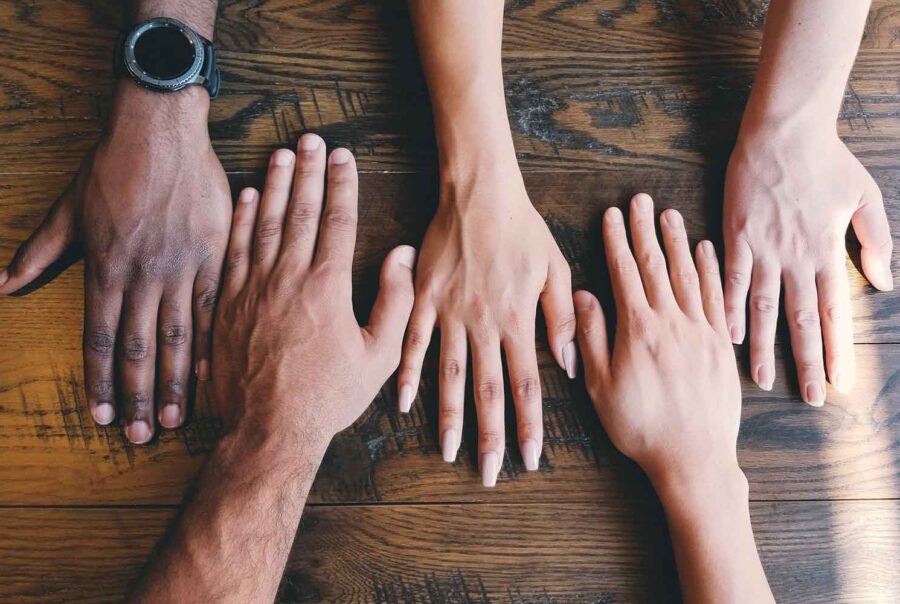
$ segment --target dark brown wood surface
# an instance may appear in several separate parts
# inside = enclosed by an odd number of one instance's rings
[[[609,444],[579,381],[568,382],[550,358],[542,336],[538,342],[544,400],[546,441],[539,473],[524,473],[510,420],[508,451],[496,490],[481,489],[474,461],[475,426],[469,413],[459,461],[443,464],[436,443],[436,378],[432,358],[411,416],[399,416],[391,382],[360,421],[336,438],[319,473],[282,592],[283,601],[400,602],[651,602],[677,600],[677,582],[661,511],[643,474]],[[511,124],[529,192],[573,267],[575,282],[610,300],[597,227],[602,210],[642,190],[685,214],[690,237],[720,239],[722,173],[755,68],[766,3],[754,0],[515,0],[506,7],[504,63]],[[28,297],[0,299],[0,601],[117,601],[134,578],[219,435],[219,424],[201,392],[188,425],[139,448],[126,444],[118,428],[96,428],[83,403],[81,349],[82,265],[76,265]],[[210,120],[214,144],[236,187],[259,181],[266,155],[309,129],[355,151],[362,170],[359,247],[354,275],[357,312],[363,320],[371,304],[380,260],[397,243],[418,243],[432,213],[437,193],[429,103],[402,0],[239,0],[222,3],[217,34],[225,85]],[[859,376],[850,396],[829,392],[826,406],[816,411],[800,402],[784,330],[779,337],[777,379],[773,393],[760,392],[747,377],[745,348],[736,348],[745,401],[738,455],[751,483],[754,525],[767,572],[779,602],[891,602],[900,588],[900,293],[876,294],[856,272],[853,240],[848,244]],[[109,108],[109,49],[125,18],[120,4],[88,0],[0,1],[0,264],[6,261],[61,191],[98,135]],[[884,190],[892,226],[900,224],[900,3],[875,0],[838,129]]]

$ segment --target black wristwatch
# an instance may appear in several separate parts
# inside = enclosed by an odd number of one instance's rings
[[[217,67],[214,45],[183,23],[173,18],[154,18],[138,24],[126,33],[120,33],[114,52],[114,71],[116,75],[127,75],[143,87],[162,92],[174,92],[191,85],[202,85],[208,90],[211,99],[215,99],[219,93],[220,75]]]

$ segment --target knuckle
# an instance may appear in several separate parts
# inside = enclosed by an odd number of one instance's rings
[[[752,298],[752,306],[757,312],[767,314],[774,313],[777,307],[777,300],[773,297],[765,295],[754,295]]]
[[[462,364],[457,359],[448,359],[441,361],[440,372],[440,377],[445,380],[455,381],[460,379],[463,374]]]
[[[662,255],[658,251],[654,250],[653,251],[645,252],[640,255],[640,261],[642,266],[649,272],[654,272],[659,271],[664,262]]]
[[[418,351],[426,348],[430,342],[430,334],[428,335],[417,329],[410,329],[407,334],[406,343],[408,349]]]
[[[479,435],[479,450],[495,450],[502,449],[505,444],[505,435],[502,433],[490,430],[482,430]]]
[[[697,280],[697,275],[694,271],[686,267],[676,270],[675,278],[685,284],[690,285],[694,284]]]
[[[147,337],[142,334],[131,333],[126,336],[123,351],[125,360],[131,362],[138,362],[146,359],[149,351],[149,341]]]
[[[169,324],[164,327],[162,336],[163,342],[166,346],[173,347],[180,347],[185,343],[186,335],[186,329],[184,325],[180,324]]]
[[[327,211],[324,222],[327,227],[332,230],[343,231],[348,231],[355,230],[357,221],[356,213],[346,209],[335,208]]]
[[[166,403],[180,404],[186,399],[186,390],[184,382],[176,379],[166,380],[163,389],[163,395]]]
[[[726,273],[726,283],[734,287],[741,287],[746,286],[749,282],[749,275],[744,272],[731,270]],[[709,272],[713,272],[711,268]]]
[[[114,390],[113,381],[108,379],[88,379],[88,395],[98,402],[112,402]]]
[[[232,250],[228,255],[226,263],[226,269],[233,270],[245,265],[248,259],[248,253],[244,250]]]
[[[129,413],[132,417],[139,418],[149,414],[152,410],[152,401],[148,394],[144,392],[136,392],[129,395],[127,399]]]
[[[439,411],[439,425],[449,426],[450,425],[455,425],[462,422],[462,408],[455,405],[442,404]]]
[[[812,331],[819,328],[819,316],[817,312],[806,309],[802,309],[794,312],[793,317],[793,323],[796,329],[803,331]]]
[[[218,289],[214,286],[208,286],[201,290],[196,296],[196,302],[198,309],[204,312],[212,312],[215,307],[218,295]]]
[[[256,233],[257,241],[264,244],[281,235],[283,227],[282,221],[276,219],[266,218],[258,223]]]
[[[823,304],[823,313],[827,320],[833,322],[838,322],[844,318],[844,313],[840,304],[833,301],[829,301]]]
[[[562,335],[573,333],[577,324],[576,316],[574,312],[570,312],[559,319],[556,324],[555,331],[558,334],[564,334]]]
[[[647,336],[649,332],[649,321],[647,316],[642,312],[634,310],[627,310],[625,318],[625,327],[629,334],[637,338],[643,338]]]
[[[503,396],[503,389],[502,385],[498,380],[492,379],[488,379],[478,384],[476,391],[479,401],[485,404],[492,404],[502,402]]]
[[[533,401],[540,398],[541,392],[540,380],[535,376],[526,376],[517,380],[513,385],[513,390],[516,400],[523,401]]]
[[[88,349],[92,352],[102,356],[108,356],[112,354],[115,342],[115,335],[110,331],[105,329],[95,328],[90,330],[85,334],[85,338]]]
[[[622,275],[628,275],[635,272],[636,268],[631,258],[627,255],[623,254],[615,258],[613,262],[614,271]]]

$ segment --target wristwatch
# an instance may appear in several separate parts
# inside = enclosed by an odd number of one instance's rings
[[[201,36],[184,23],[172,18],[154,18],[135,25],[130,31],[119,34],[114,53],[114,71],[117,76],[127,75],[143,87],[162,92],[174,92],[191,85],[202,85],[208,90],[211,99],[216,99],[219,91],[220,77],[213,44]]]

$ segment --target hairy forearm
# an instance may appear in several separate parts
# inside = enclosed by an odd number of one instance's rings
[[[427,79],[432,103],[442,171],[468,168],[473,165],[501,162],[515,162],[515,155],[506,110],[501,59],[503,0],[408,0],[423,66]]]
[[[193,491],[194,495],[144,578],[133,592],[132,602],[230,602],[273,601],[291,548],[308,492],[327,445],[318,437],[310,435],[302,438],[261,437],[239,430],[223,439],[206,465]],[[298,449],[285,443],[302,443]]]
[[[847,81],[857,53],[870,3],[866,0],[772,0],[767,18],[758,72],[747,108],[745,123],[798,124],[833,127],[838,115]]]
[[[720,467],[706,469],[692,468],[681,474],[670,472],[652,479],[665,508],[677,563],[683,596],[686,602],[745,602],[749,603],[774,602],[755,544],[750,520],[747,482],[736,461]]]

